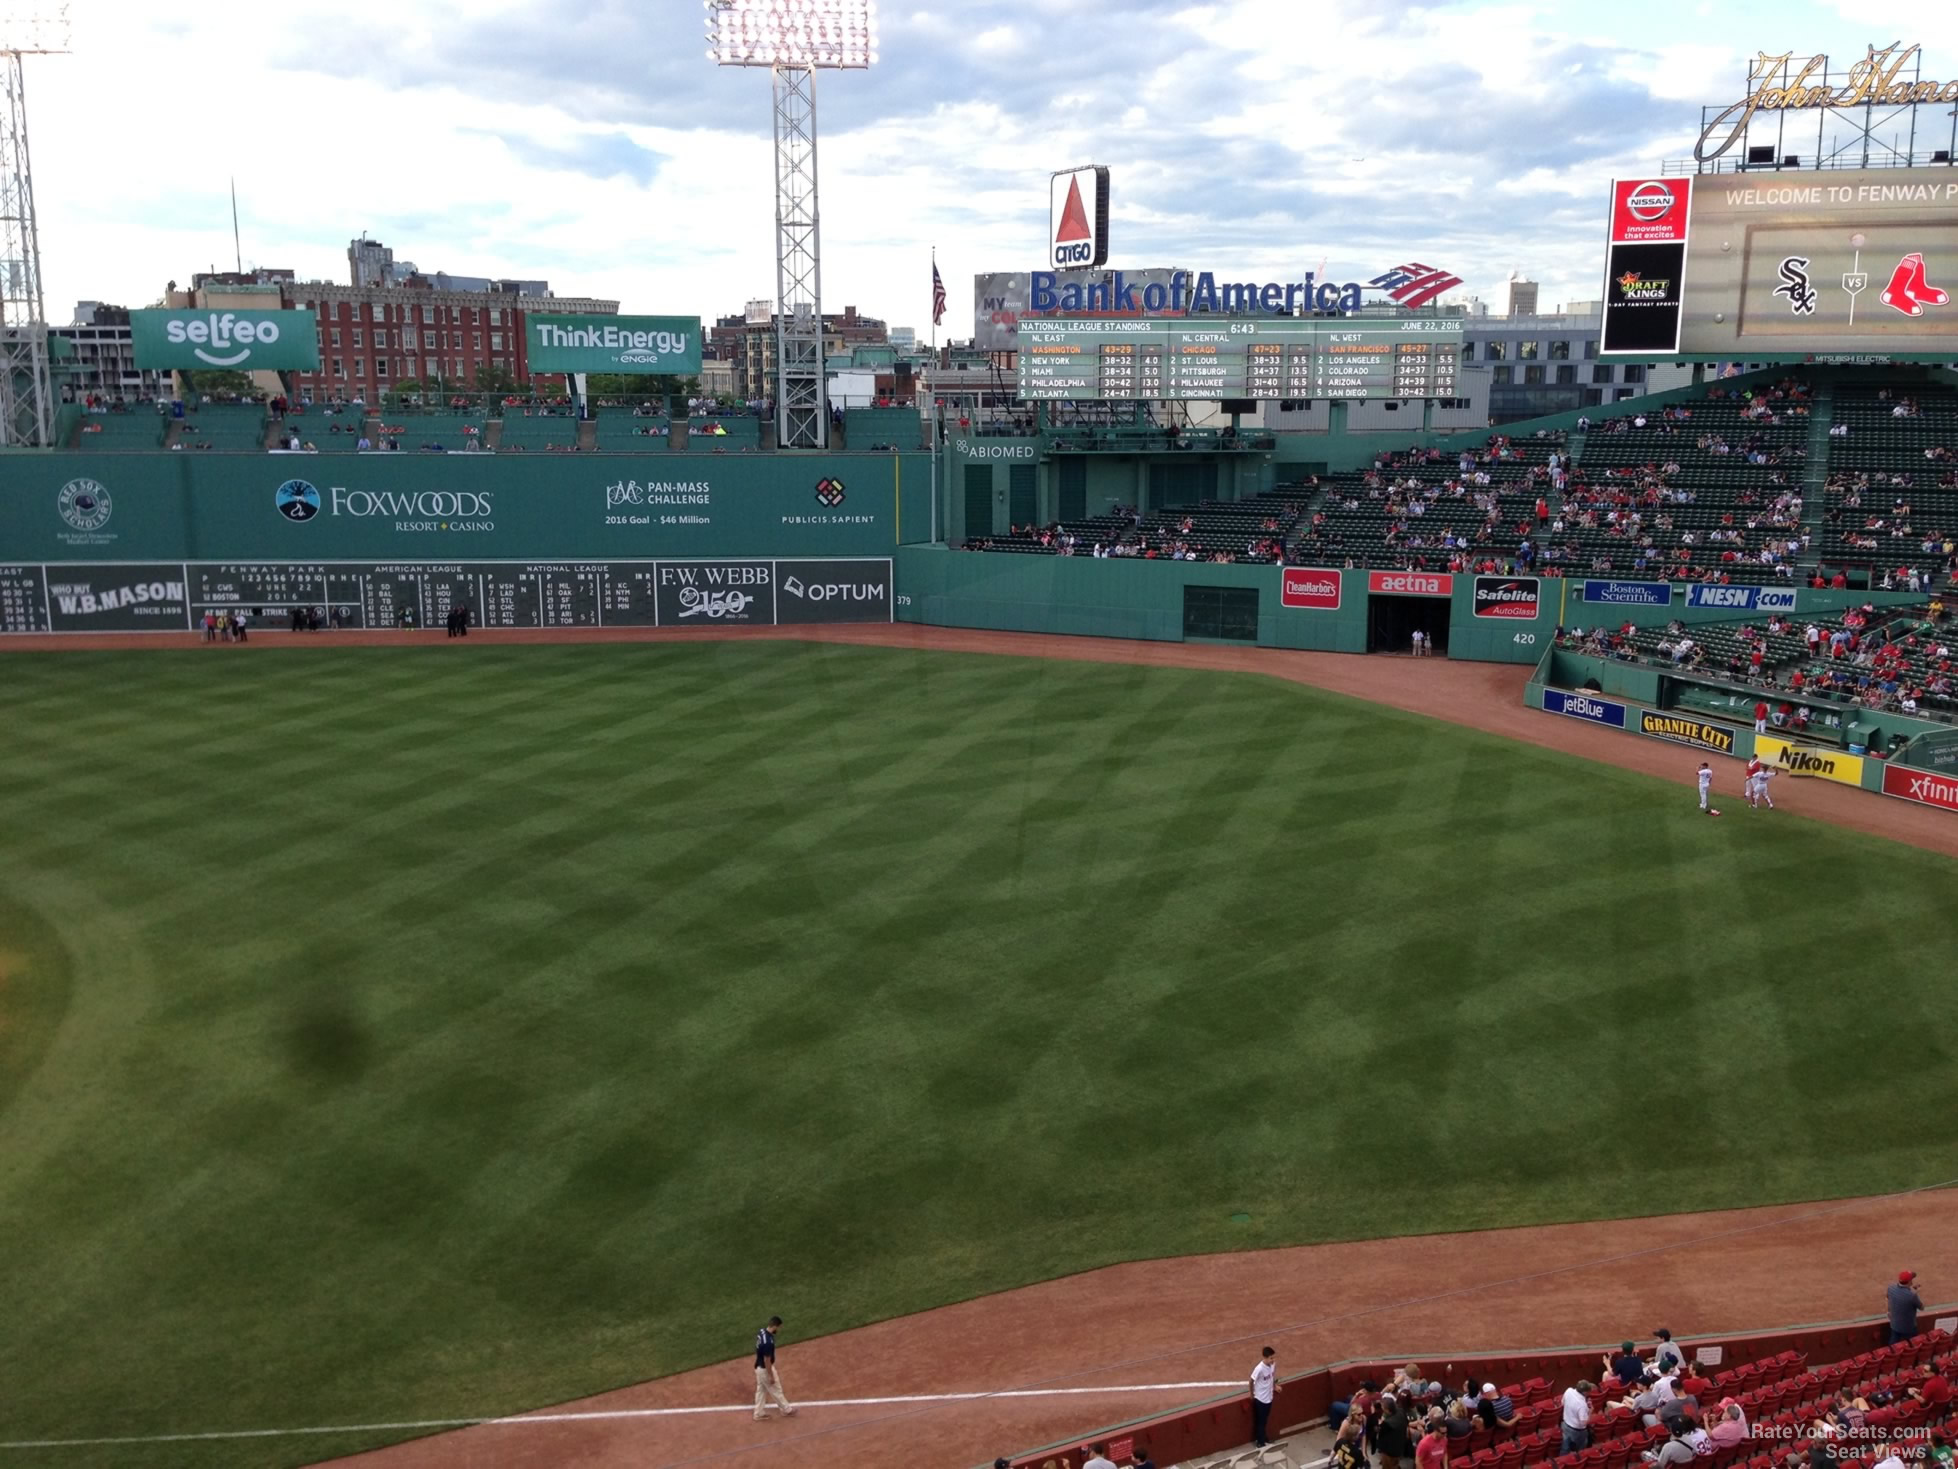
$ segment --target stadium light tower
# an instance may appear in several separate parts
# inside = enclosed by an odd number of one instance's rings
[[[67,3],[19,3],[0,3],[0,447],[52,447],[54,426],[49,351],[29,151],[23,60],[26,55],[60,54],[69,50]]]
[[[705,0],[709,58],[723,66],[769,68],[772,74],[776,209],[776,419],[779,446],[822,449],[827,443],[828,425],[821,303],[815,72],[819,69],[866,69],[877,60],[874,0]]]

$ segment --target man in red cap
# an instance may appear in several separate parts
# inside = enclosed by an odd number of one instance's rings
[[[1889,1340],[1892,1344],[1912,1338],[1917,1334],[1917,1313],[1923,1309],[1923,1304],[1914,1286],[1916,1275],[1914,1271],[1906,1269],[1900,1272],[1896,1283],[1888,1287],[1887,1296],[1889,1319]]]

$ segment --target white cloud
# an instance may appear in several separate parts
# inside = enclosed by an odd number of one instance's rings
[[[926,328],[933,244],[951,295],[946,334],[968,331],[971,274],[1039,263],[1050,170],[1093,160],[1113,168],[1117,260],[1232,271],[1310,269],[1369,275],[1410,257],[1449,266],[1491,298],[1513,265],[1543,281],[1545,303],[1596,296],[1605,179],[1689,155],[1702,103],[1738,97],[1748,56],[1762,46],[1861,55],[1865,9],[1795,2],[1776,10],[1652,0],[1635,13],[1527,0],[1482,5],[1232,0],[1183,9],[1161,0],[989,0],[922,11],[886,5],[881,66],[820,79],[825,300]],[[720,314],[775,293],[767,73],[715,69],[701,53],[694,0],[403,0],[362,28],[227,0],[174,9],[96,0],[76,7],[74,56],[30,59],[28,81],[45,280],[57,320],[81,297],[142,304],[194,271],[232,262],[228,179],[237,176],[245,260],[344,280],[346,240],[366,230],[427,269],[549,278],[559,292],[616,297],[627,310]],[[1922,26],[1929,75],[1958,76],[1958,21],[1935,12]]]

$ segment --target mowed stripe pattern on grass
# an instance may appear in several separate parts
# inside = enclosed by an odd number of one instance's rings
[[[0,1439],[471,1416],[520,1410],[740,1352],[756,1319],[779,1310],[802,1336],[1126,1257],[1883,1191],[1935,1173],[1950,1125],[1899,1127],[1900,1014],[1920,1062],[1958,1016],[1942,975],[1952,864],[1795,819],[1699,818],[1685,776],[1673,787],[1275,682],[1222,675],[805,645],[390,649],[235,659],[220,649],[10,661],[0,780],[0,954],[13,955],[0,996],[0,1262],[12,1306],[0,1344]],[[1911,1083],[1917,1117],[1958,1116],[1948,1068]],[[245,1452],[141,1463],[268,1463],[262,1445]]]

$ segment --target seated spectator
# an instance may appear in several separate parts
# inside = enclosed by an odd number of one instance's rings
[[[1493,1383],[1484,1383],[1477,1404],[1477,1410],[1484,1425],[1491,1430],[1515,1428],[1517,1421],[1517,1411],[1511,1398],[1506,1394],[1499,1393]]]
[[[1939,1408],[1950,1402],[1953,1396],[1953,1389],[1941,1368],[1934,1368],[1921,1382],[1907,1389],[1909,1397],[1932,1408]]]
[[[1738,1404],[1729,1399],[1724,1402],[1718,1419],[1713,1428],[1706,1432],[1715,1452],[1730,1447],[1748,1437],[1749,1431],[1744,1412]]]
[[[1445,1430],[1447,1438],[1452,1441],[1466,1439],[1472,1435],[1476,1426],[1476,1419],[1466,1399],[1458,1397],[1449,1407],[1445,1421]]]
[[[1607,1353],[1602,1359],[1606,1375],[1603,1385],[1607,1387],[1629,1387],[1639,1382],[1646,1367],[1631,1340],[1622,1341],[1619,1351],[1615,1354]],[[1665,649],[1663,641],[1660,646]]]
[[[1681,1433],[1675,1432],[1657,1451],[1647,1450],[1641,1456],[1643,1462],[1659,1469],[1680,1469],[1692,1463],[1697,1454]]]

